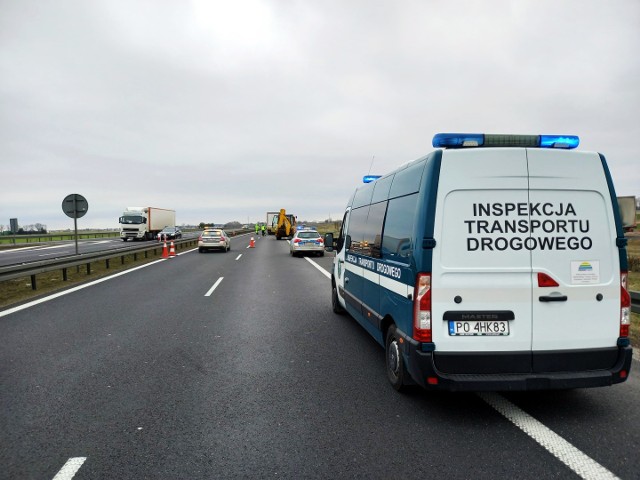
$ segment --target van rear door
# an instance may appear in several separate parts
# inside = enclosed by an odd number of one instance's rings
[[[608,367],[607,363],[615,361],[616,354],[605,355],[609,361],[590,352],[587,357],[596,363],[584,364],[585,359],[568,356],[559,363],[554,351],[587,349],[615,348],[619,332],[620,300],[620,271],[611,197],[601,159],[597,153],[538,149],[527,149],[530,181],[531,223],[531,235],[538,247],[532,250],[533,315],[532,346],[534,353],[534,371],[565,370]],[[558,286],[539,286],[538,273],[544,273],[557,282]],[[548,358],[555,355],[557,366],[544,361],[545,355],[536,355],[535,352],[549,352]]]
[[[437,243],[433,250],[432,273],[432,332],[436,350],[434,356],[438,368],[444,372],[462,372],[472,370],[482,373],[482,367],[478,367],[486,353],[517,352],[513,361],[501,361],[503,372],[527,372],[531,370],[532,322],[531,298],[532,284],[530,251],[522,245],[528,234],[528,176],[526,152],[523,148],[502,148],[495,149],[444,150],[439,179],[434,235]],[[473,320],[507,318],[507,331],[501,331],[505,323],[500,323],[496,331],[488,331]],[[462,326],[469,331],[452,328],[452,321],[468,322]],[[494,365],[487,365],[494,372]],[[476,351],[479,355],[468,355]]]

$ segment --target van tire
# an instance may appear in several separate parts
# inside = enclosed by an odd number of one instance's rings
[[[332,308],[333,312],[339,315],[343,315],[345,312],[344,308],[342,306],[339,302],[339,301],[337,293],[337,287],[334,285],[332,285]]]
[[[385,359],[387,376],[394,389],[398,391],[406,391],[407,387],[405,383],[405,378],[408,383],[408,375],[401,351],[399,342],[399,338],[395,324],[392,324],[387,330],[385,346]]]

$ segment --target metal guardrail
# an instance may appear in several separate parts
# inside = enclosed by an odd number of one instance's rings
[[[127,255],[133,255],[135,261],[138,254],[143,254],[147,259],[149,252],[153,251],[154,255],[158,255],[158,250],[162,252],[163,244],[154,242],[152,245],[146,245],[138,247],[126,247],[105,251],[69,256],[51,260],[32,262],[22,265],[0,267],[0,281],[8,280],[30,276],[33,290],[37,290],[36,275],[39,274],[57,270],[62,270],[63,276],[63,280],[67,281],[67,269],[84,265],[86,265],[87,270],[87,274],[91,274],[91,263],[102,261],[106,261],[109,269],[109,261],[114,258],[123,257]],[[197,245],[198,239],[194,238],[181,240],[174,240],[175,249],[183,248],[193,245]]]
[[[33,291],[37,289],[36,275],[61,269],[63,276],[63,280],[67,282],[67,269],[80,266],[86,264],[87,274],[91,274],[91,262],[106,261],[109,269],[109,261],[114,258],[122,257],[123,264],[125,255],[133,255],[135,261],[138,254],[143,254],[146,259],[151,251],[157,256],[158,250],[162,251],[163,244],[152,241],[152,245],[134,246],[125,247],[104,251],[68,256],[50,260],[31,262],[21,265],[13,265],[0,267],[0,282],[30,276]],[[176,250],[198,244],[198,237],[173,241]],[[247,230],[239,229],[226,232],[232,237],[247,233]]]
[[[0,245],[17,245],[55,241],[74,240],[76,237],[74,232],[62,232],[58,233],[46,233],[7,235],[0,236]],[[119,231],[109,231],[107,232],[78,232],[78,239],[107,238],[118,238],[120,234]]]

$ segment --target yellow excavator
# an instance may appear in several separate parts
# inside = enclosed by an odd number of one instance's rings
[[[285,209],[280,209],[279,216],[274,216],[273,223],[276,239],[279,240],[285,237],[290,237],[294,236],[296,220],[295,216],[291,214],[287,215]]]

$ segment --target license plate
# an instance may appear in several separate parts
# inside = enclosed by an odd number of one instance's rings
[[[505,336],[509,335],[509,321],[500,320],[496,321],[449,321],[449,336]]]

